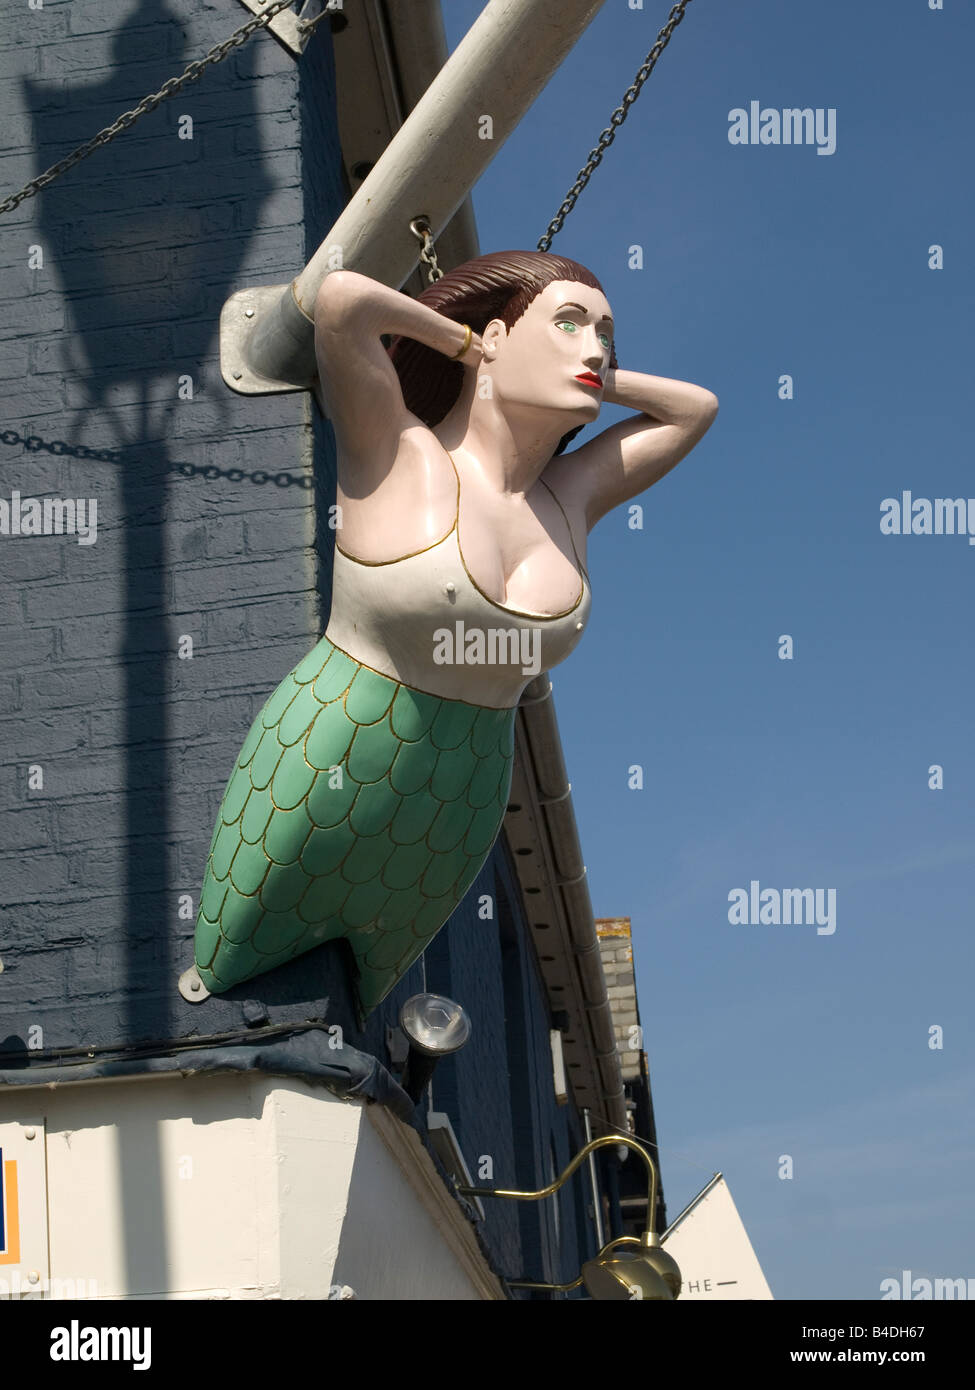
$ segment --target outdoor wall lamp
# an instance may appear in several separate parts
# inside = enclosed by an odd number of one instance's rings
[[[399,1023],[410,1044],[401,1085],[416,1104],[431,1078],[439,1058],[456,1052],[468,1042],[471,1030],[469,1018],[461,1005],[443,996],[427,993],[412,996],[404,1002],[400,1010]]]
[[[639,1238],[631,1236],[619,1237],[606,1243],[594,1258],[584,1263],[579,1278],[564,1284],[535,1281],[507,1281],[511,1287],[567,1291],[583,1284],[593,1299],[602,1300],[644,1299],[654,1301],[673,1301],[679,1297],[682,1278],[677,1262],[663,1249],[653,1228],[658,1186],[656,1166],[645,1148],[635,1139],[617,1135],[605,1135],[592,1140],[583,1147],[554,1181],[540,1191],[528,1192],[458,1186],[457,1192],[465,1196],[513,1198],[519,1200],[540,1200],[555,1193],[596,1148],[624,1145],[637,1151],[647,1166],[649,1183],[646,1229]]]

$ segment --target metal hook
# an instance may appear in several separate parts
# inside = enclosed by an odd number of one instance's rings
[[[421,214],[411,220],[409,224],[410,230],[422,245],[420,259],[428,268],[428,283],[432,284],[444,276],[439,267],[430,221],[427,215]]]

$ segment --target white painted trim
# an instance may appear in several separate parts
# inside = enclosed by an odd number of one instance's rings
[[[550,1042],[553,1071],[554,1092],[557,1103],[562,1106],[568,1102],[568,1092],[563,1052],[561,1031],[554,1029],[550,1029]]]
[[[416,1131],[400,1121],[382,1106],[370,1103],[366,1108],[367,1117],[397,1163],[449,1248],[483,1299],[503,1302],[506,1298],[500,1281],[490,1269],[478,1245],[471,1222],[465,1216],[454,1195],[448,1191]]]

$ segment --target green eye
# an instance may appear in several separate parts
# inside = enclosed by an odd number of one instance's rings
[[[577,325],[570,321],[558,321],[556,324],[557,327],[569,332],[574,333],[577,331]]]
[[[608,350],[610,347],[610,340],[608,335],[604,333],[600,333],[598,336],[600,342],[603,347]]]

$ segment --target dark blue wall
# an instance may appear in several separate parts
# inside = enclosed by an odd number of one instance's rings
[[[546,1187],[585,1142],[576,1107],[556,1103],[550,1037],[551,1017],[535,951],[507,847],[503,837],[462,906],[426,952],[427,987],[462,1002],[472,1018],[472,1038],[464,1050],[440,1063],[433,1079],[433,1108],[448,1113],[476,1184],[525,1191]],[[498,1265],[509,1276],[566,1283],[578,1275],[581,1262],[596,1250],[586,1173],[577,1173],[557,1195],[542,1202],[485,1201],[485,1240]],[[481,894],[491,899],[494,920],[483,920],[478,911]],[[485,1156],[491,1160],[492,1176],[479,1175],[478,1165]]]
[[[328,487],[331,440],[319,429],[312,466],[311,400],[303,394],[243,398],[228,391],[219,374],[216,330],[223,301],[245,285],[288,283],[346,201],[335,132],[331,34],[323,26],[299,65],[263,32],[1,221],[4,241],[0,327],[10,377],[3,383],[3,495],[93,497],[98,503],[98,541],[83,547],[70,536],[0,538],[0,897],[0,1040],[39,1038],[47,1049],[214,1032],[238,1025],[241,1001],[222,997],[197,1010],[180,1000],[175,979],[189,963],[203,865],[222,791],[247,727],[276,683],[315,642],[327,610],[315,539],[315,469]],[[4,187],[16,188],[231,33],[248,17],[241,7],[163,0],[128,5],[49,2],[9,26],[3,90],[5,128],[18,132],[21,153],[4,161]],[[269,997],[298,1004],[330,994],[325,958],[290,986],[277,981]],[[31,244],[43,248],[43,270],[26,269]],[[28,766],[43,768],[43,790],[28,787]],[[180,116],[193,118],[193,140],[178,138]],[[178,399],[178,379],[192,380],[192,399]],[[183,636],[193,638],[192,660],[177,655]]]

